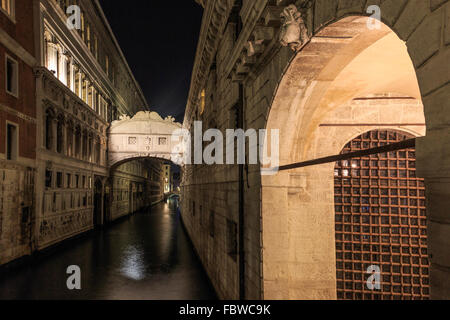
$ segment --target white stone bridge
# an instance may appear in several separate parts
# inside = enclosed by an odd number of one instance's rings
[[[182,141],[182,136],[178,131],[179,139],[173,140],[173,136],[177,134],[177,130],[182,129],[182,125],[175,122],[174,117],[168,117],[164,119],[156,112],[139,112],[132,119],[128,116],[123,116],[117,121],[112,122],[109,134],[109,165],[111,168],[129,160],[149,157],[154,158],[158,158],[172,161],[176,156],[181,157],[182,153],[174,154],[173,150],[179,142],[175,141]]]

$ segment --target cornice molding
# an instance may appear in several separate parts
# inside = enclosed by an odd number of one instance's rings
[[[233,81],[242,82],[255,76],[259,69],[284,46],[289,45],[293,51],[298,51],[309,41],[312,34],[313,4],[313,0],[250,0],[244,2],[240,12],[244,27],[224,63],[225,67],[219,77],[232,79]],[[188,125],[197,105],[199,93],[204,87],[211,63],[216,52],[234,2],[230,0],[210,0],[204,2],[206,6],[202,26],[191,82],[191,86],[186,109],[185,126]]]
[[[35,66],[37,62],[35,58],[27,51],[15,40],[4,30],[0,28],[0,43],[2,44],[10,51],[29,66],[34,67]]]
[[[101,83],[103,90],[107,91],[109,95],[115,103],[114,103],[121,111],[132,115],[134,106],[129,106],[119,91],[109,78],[98,61],[87,48],[83,40],[76,30],[68,30],[65,24],[66,16],[59,6],[52,0],[46,0],[41,3],[41,10],[44,14],[50,27],[66,44],[70,44],[71,48],[74,52],[82,64],[86,72],[90,73],[90,76],[95,75],[94,80]],[[149,106],[141,87],[135,78],[132,72],[116,38],[110,26],[98,0],[89,0],[80,5],[90,11],[84,14],[96,15],[101,24],[104,29],[103,33],[109,36],[112,46],[117,50],[117,54],[129,76],[131,81],[140,97],[144,103],[143,110],[149,110]],[[95,21],[90,23],[98,25]]]
[[[220,35],[222,35],[235,0],[210,0],[201,2],[206,5],[203,17],[202,24],[193,71],[191,79],[191,85],[186,108],[186,114],[190,114],[192,108],[196,105],[200,91],[206,81],[207,72],[213,62],[215,53],[218,47]]]

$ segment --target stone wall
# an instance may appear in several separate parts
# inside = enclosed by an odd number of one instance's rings
[[[35,223],[36,211],[34,197],[36,145],[36,120],[35,81],[33,73],[33,67],[35,63],[34,52],[35,43],[33,37],[33,1],[29,0],[16,1],[14,18],[8,16],[3,10],[0,14],[0,143],[0,265],[7,263],[30,253],[34,243],[32,227]],[[17,92],[7,92],[6,76],[7,72],[6,65],[7,57],[17,62]],[[16,125],[16,139],[11,145],[15,152],[12,158],[8,160],[7,147],[7,125]]]
[[[17,164],[13,164],[0,160],[0,253],[0,265],[4,264],[31,253],[34,240],[31,231],[31,227],[35,222],[34,189],[34,184],[35,174],[34,169]]]
[[[381,127],[381,115],[388,116],[385,123],[398,124],[391,126],[420,136],[425,134],[423,118],[409,111],[419,109],[423,100],[427,128],[426,137],[418,139],[417,161],[421,177],[428,178],[426,182],[430,220],[430,245],[432,256],[432,297],[448,298],[450,294],[448,279],[448,222],[446,211],[448,156],[443,147],[447,144],[448,130],[443,107],[449,92],[448,52],[450,4],[447,0],[375,1],[356,0],[278,1],[243,1],[243,7],[233,7],[233,1],[204,1],[205,13],[187,107],[184,127],[190,129],[194,120],[203,120],[204,130],[214,127],[222,130],[236,127],[235,107],[239,101],[239,83],[243,88],[245,115],[244,128],[281,129],[281,165],[340,152],[345,143],[363,131]],[[336,297],[333,261],[333,216],[329,204],[333,197],[332,191],[320,177],[332,169],[331,165],[279,174],[262,180],[259,166],[249,165],[245,175],[245,298],[332,299]],[[205,267],[220,297],[230,299],[239,298],[239,281],[238,264],[227,253],[228,234],[227,227],[228,220],[239,221],[238,167],[221,165],[217,166],[187,165],[183,179],[182,215],[190,235]],[[369,86],[345,93],[345,88],[352,88],[357,82],[336,78],[353,59],[373,44],[389,35],[392,30],[406,43],[409,67],[402,70],[409,80],[397,79],[383,87]],[[288,47],[282,47],[278,40],[283,26],[279,15],[286,6],[293,3],[302,14],[307,33]],[[355,113],[347,112],[358,106],[348,106],[349,101],[371,94],[392,94],[415,99],[412,106],[408,101],[399,101],[400,105],[391,106],[380,114],[376,111],[383,103],[369,112],[366,107]],[[358,17],[367,16],[366,9],[371,4],[380,5],[383,24],[378,33],[367,34],[367,21]],[[324,126],[327,114],[334,123],[342,120],[353,124],[350,131]],[[369,65],[365,73],[383,76],[384,72]],[[355,123],[365,120],[378,125],[358,127]],[[205,89],[206,107],[203,112],[201,94]],[[315,194],[298,193],[307,186]],[[370,77],[373,84],[386,83],[380,79]],[[343,120],[342,114],[358,116]],[[241,30],[236,26],[240,18],[243,24]],[[326,237],[320,243],[315,240],[322,235]],[[412,121],[423,126],[408,126]],[[338,108],[343,108],[341,113],[332,114]],[[336,80],[337,88],[329,87]]]
[[[162,168],[162,162],[159,160],[134,160],[121,165],[113,169],[110,179],[112,188],[111,189],[110,207],[111,213],[111,221],[149,207],[164,200]]]

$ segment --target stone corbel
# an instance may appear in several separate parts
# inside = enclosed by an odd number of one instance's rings
[[[263,52],[265,47],[264,48],[263,40],[257,40],[255,41],[248,41],[245,46],[245,47],[247,54],[248,57],[251,57],[255,55],[260,54]]]
[[[282,24],[281,28],[280,37],[280,41],[281,45],[285,46],[289,46],[293,51],[296,51],[303,47],[310,39],[303,15],[298,9],[296,5],[291,4],[284,9],[280,15]]]

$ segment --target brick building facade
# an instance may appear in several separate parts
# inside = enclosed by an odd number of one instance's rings
[[[33,34],[33,0],[20,1],[7,0],[2,2],[2,7],[0,11],[0,154],[0,264],[6,263],[31,252],[32,248],[32,235],[29,228],[34,222],[36,210],[34,199],[34,189],[36,166],[36,142],[35,137],[37,128],[35,91],[35,81],[33,70],[35,63],[35,44]]]

